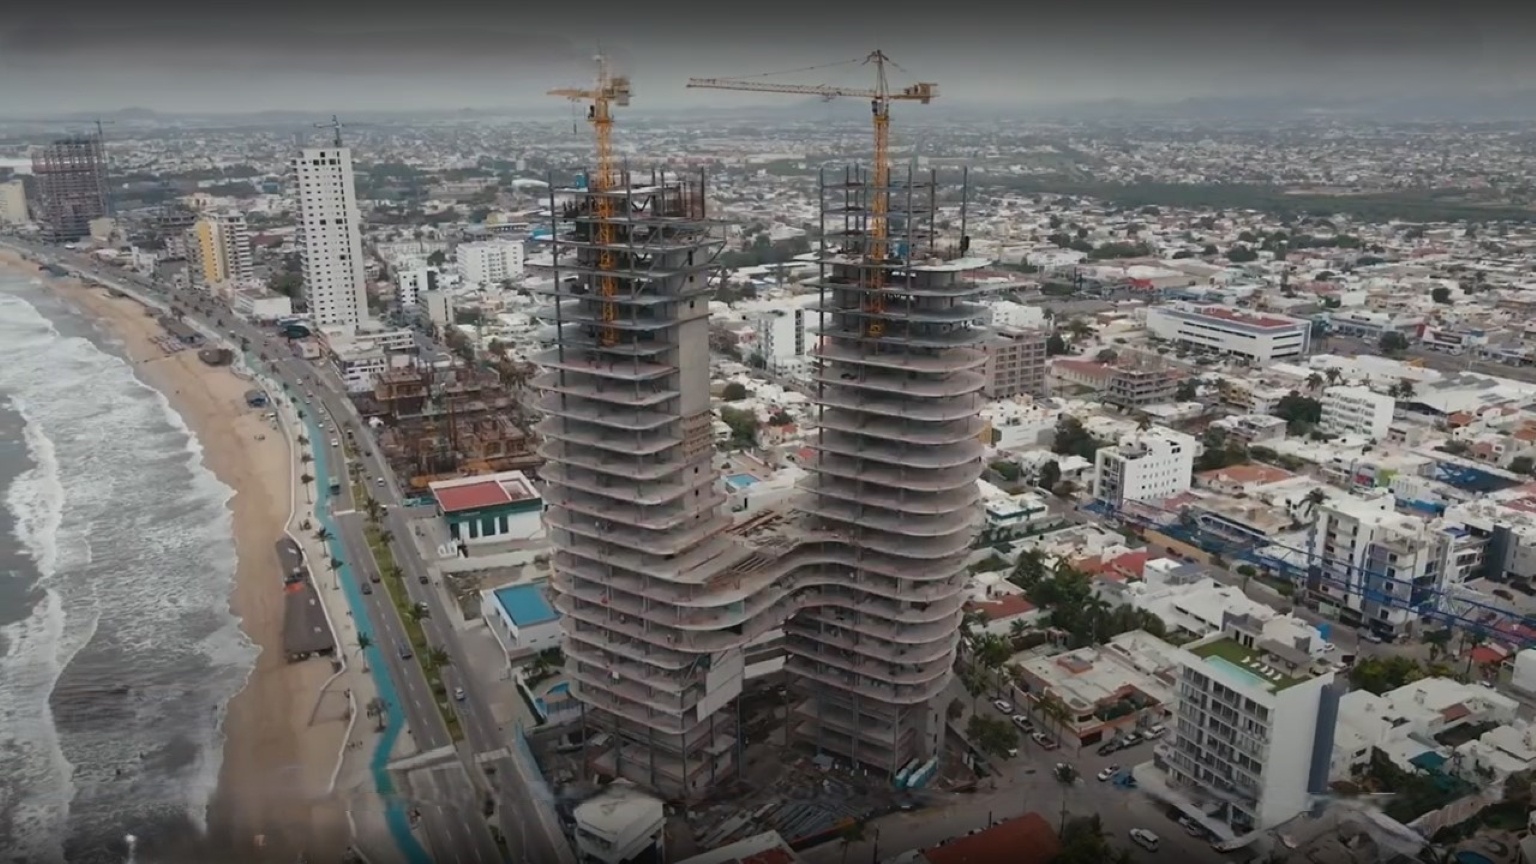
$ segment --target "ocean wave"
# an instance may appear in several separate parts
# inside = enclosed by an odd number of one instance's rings
[[[163,395],[141,382],[128,363],[85,338],[64,332],[32,304],[0,291],[0,392],[9,394],[27,420],[26,441],[35,466],[6,495],[22,546],[37,563],[48,598],[15,633],[8,662],[19,666],[14,678],[35,683],[14,705],[50,728],[32,729],[0,722],[0,761],[8,761],[3,738],[14,735],[53,746],[14,757],[33,781],[28,800],[54,800],[67,795],[69,825],[24,825],[34,844],[68,833],[70,860],[93,861],[108,840],[151,830],[140,826],[190,821],[201,831],[221,763],[223,707],[244,684],[257,654],[228,607],[235,565],[230,490],[202,465],[202,447]]]

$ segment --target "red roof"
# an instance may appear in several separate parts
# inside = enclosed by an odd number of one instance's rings
[[[989,602],[979,602],[971,604],[976,612],[980,612],[989,622],[1007,619],[1034,611],[1036,607],[1020,594],[1009,594],[997,600]]]
[[[1046,864],[1060,854],[1061,844],[1050,824],[1040,814],[1030,812],[979,832],[924,851],[924,857],[932,864]]]
[[[1280,328],[1296,326],[1298,322],[1286,319],[1269,316],[1255,315],[1224,307],[1216,306],[1209,306],[1199,310],[1200,314],[1207,316],[1255,327],[1266,328]]]
[[[479,482],[438,488],[433,490],[439,506],[445,513],[479,509],[509,503],[514,499],[499,482],[492,480]]]
[[[792,851],[780,847],[775,847],[739,860],[739,864],[793,864],[797,858]]]

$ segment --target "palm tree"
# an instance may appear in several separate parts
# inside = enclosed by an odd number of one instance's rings
[[[322,526],[313,533],[316,540],[323,543],[328,540],[332,536],[328,529]]]
[[[1055,737],[1060,738],[1062,733],[1070,724],[1073,719],[1073,714],[1071,710],[1056,694],[1047,692],[1037,700],[1036,707],[1042,719],[1055,727]]]
[[[1068,814],[1068,793],[1078,779],[1078,773],[1072,765],[1065,763],[1059,763],[1053,771],[1053,775],[1062,789],[1062,794],[1058,834],[1064,833]]]
[[[307,446],[309,443],[309,438],[303,434],[297,435],[296,442],[301,446]]]
[[[428,649],[426,660],[434,668],[439,668],[451,665],[452,660],[451,656],[447,650],[439,646],[434,646]]]
[[[1342,370],[1337,367],[1329,367],[1324,370],[1323,374],[1330,384],[1336,384],[1342,379],[1343,375]]]
[[[365,632],[359,632],[357,635],[357,650],[360,654],[368,649],[373,644],[370,636]]]
[[[368,702],[366,710],[366,715],[376,719],[377,723],[376,731],[380,732],[384,731],[386,725],[387,711],[387,703],[381,698],[375,697]]]
[[[309,501],[313,501],[310,484],[314,482],[315,478],[311,475],[307,473],[303,473],[299,479],[306,492],[306,497]]]
[[[1039,546],[1032,546],[1024,551],[1019,557],[1016,564],[1010,581],[1027,590],[1046,578],[1045,553]]]
[[[429,610],[424,605],[418,604],[410,607],[407,611],[407,617],[412,621],[417,623],[426,618],[430,617]]]
[[[394,537],[393,533],[387,529],[379,531],[378,535],[380,543],[386,547],[387,547],[391,544]]]
[[[1325,377],[1321,374],[1314,371],[1306,378],[1306,384],[1309,390],[1316,391],[1322,388],[1326,381]]]
[[[1140,413],[1137,418],[1137,431],[1145,431],[1151,428],[1153,424],[1150,416],[1145,413]]]

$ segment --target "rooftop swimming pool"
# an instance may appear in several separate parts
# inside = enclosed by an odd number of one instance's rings
[[[727,485],[732,491],[739,491],[747,488],[759,482],[757,478],[751,474],[741,473],[729,475],[724,479]]]
[[[1216,666],[1229,675],[1249,685],[1266,689],[1272,687],[1272,682],[1262,676],[1224,658],[1215,656],[1204,658],[1207,664]]]

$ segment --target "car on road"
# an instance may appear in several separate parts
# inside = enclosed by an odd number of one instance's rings
[[[1145,740],[1153,740],[1161,737],[1168,731],[1165,725],[1157,724],[1148,728],[1144,734]]]
[[[1103,782],[1107,781],[1114,777],[1120,770],[1119,764],[1111,764],[1100,771],[1097,775],[1098,781]]]
[[[386,483],[385,479],[381,476],[376,478],[376,485],[379,487],[383,487]]]
[[[1206,829],[1196,821],[1186,816],[1179,818],[1178,823],[1190,836],[1198,838],[1204,838],[1207,834]]]
[[[1029,737],[1045,750],[1055,750],[1058,744],[1043,732],[1035,731]]]
[[[453,696],[455,701],[462,702],[466,700],[466,694],[464,688],[460,687],[455,688]]]
[[[369,574],[369,578],[371,582],[376,583],[380,582],[381,578],[380,574],[376,569]]]
[[[1013,706],[1009,701],[1001,699],[996,699],[992,701],[993,706],[1000,712],[1006,714],[1012,714],[1013,710]]]
[[[1022,714],[1015,714],[1009,719],[1022,730],[1026,732],[1033,731],[1033,723],[1028,717]]]
[[[373,592],[372,584],[369,582],[363,582],[360,586],[361,593],[365,595],[371,595]]]
[[[1130,839],[1138,845],[1149,851],[1156,852],[1159,846],[1159,839],[1156,834],[1146,829],[1140,828],[1134,828],[1129,831]]]
[[[340,443],[338,439],[333,438],[330,442],[330,446],[334,448],[339,447]]]
[[[408,660],[413,657],[413,653],[411,647],[408,642],[401,642],[398,647],[399,655],[403,660]]]

